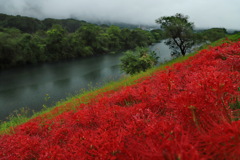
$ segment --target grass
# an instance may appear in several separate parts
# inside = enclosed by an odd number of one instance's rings
[[[158,70],[162,70],[166,68],[166,66],[170,66],[176,63],[182,62],[183,61],[196,54],[196,52],[186,56],[177,58],[167,62],[157,67],[155,67],[144,72],[130,76],[126,76],[119,80],[110,82],[99,88],[93,88],[89,90],[84,91],[80,94],[75,95],[67,98],[58,102],[53,106],[51,107],[47,107],[44,105],[43,109],[40,111],[35,113],[34,112],[32,116],[29,116],[30,111],[27,109],[21,109],[18,111],[16,111],[8,117],[8,121],[2,122],[0,125],[0,134],[3,133],[10,133],[8,132],[14,128],[14,127],[24,123],[36,117],[41,116],[54,110],[58,110],[55,113],[50,116],[44,118],[52,118],[66,111],[73,110],[81,104],[85,104],[87,103],[95,97],[100,94],[102,94],[109,91],[117,91],[119,88],[137,83],[139,79],[149,76]]]
[[[52,118],[64,112],[77,109],[79,105],[88,103],[97,96],[104,93],[109,92],[113,92],[118,90],[122,87],[131,85],[135,84],[145,77],[150,76],[156,71],[166,69],[167,66],[170,66],[176,63],[179,63],[184,61],[198,53],[198,51],[195,51],[195,52],[182,57],[177,58],[160,65],[160,66],[156,67],[132,76],[126,76],[121,79],[117,81],[113,81],[106,84],[103,87],[97,88],[92,87],[90,90],[86,90],[79,94],[69,97],[64,100],[57,102],[55,106],[50,107],[46,107],[46,106],[39,112],[34,113],[32,114],[30,110],[26,109],[23,108],[18,111],[15,112],[8,117],[8,121],[1,122],[0,125],[0,134],[6,134],[13,130],[14,127],[24,123],[30,120],[39,116],[41,116],[45,118]],[[200,49],[206,49],[210,47],[211,46],[216,46],[226,42],[226,38],[224,38],[210,44],[202,46]],[[240,39],[240,34],[235,34],[237,35],[231,35],[227,37],[228,39],[232,41],[236,41]],[[45,116],[47,112],[48,113],[50,112],[53,114]]]
[[[211,44],[203,46],[204,47],[199,49],[204,49],[209,47],[207,46],[212,46],[212,47],[220,45],[225,42],[234,41],[232,42],[237,41],[240,39],[240,33],[239,33],[232,35],[228,35],[227,37],[223,38],[211,43]]]

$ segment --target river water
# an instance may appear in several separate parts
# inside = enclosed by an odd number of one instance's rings
[[[107,82],[121,78],[125,74],[120,71],[119,63],[120,65],[120,57],[124,54],[121,53],[117,54],[110,54],[84,58],[56,63],[36,65],[37,66],[28,66],[22,67],[1,71],[0,72],[0,120],[4,120],[8,115],[16,110],[24,107],[33,110],[38,111],[42,109],[43,104],[50,105],[54,105],[58,101],[72,95],[79,93],[80,90],[87,89],[92,86],[100,86]],[[159,62],[161,63],[171,59],[169,48],[163,43],[156,43],[149,47],[152,50],[156,52],[159,57]]]

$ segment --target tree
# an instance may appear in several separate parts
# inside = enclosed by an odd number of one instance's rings
[[[131,30],[130,30],[126,28],[124,28],[123,30],[122,28],[120,35],[121,35],[120,40],[122,43],[122,47],[125,51],[126,50],[131,48],[130,40]]]
[[[85,46],[92,48],[93,53],[97,53],[101,47],[100,42],[98,38],[99,35],[102,31],[101,27],[98,26],[93,24],[86,24],[88,25],[84,25],[77,30],[76,34],[78,34],[78,36]]]
[[[107,32],[110,38],[109,45],[110,50],[120,50],[121,46],[120,42],[121,30],[118,26],[112,26],[114,25],[110,26],[111,27],[107,28]]]
[[[153,29],[155,30],[151,30],[150,32],[154,38],[155,42],[160,42],[158,41],[162,40],[163,36],[163,31],[159,29]]]
[[[0,69],[10,67],[18,64],[18,62],[22,59],[22,55],[20,54],[19,53],[20,50],[19,45],[19,38],[21,37],[21,33],[20,30],[13,28],[9,28],[11,29],[2,29],[2,31],[0,33]]]
[[[64,49],[64,44],[65,46],[64,40],[66,36],[66,30],[63,29],[61,25],[53,25],[51,29],[50,29],[46,32],[47,34],[46,51],[49,58],[49,59],[53,60],[57,60],[61,59],[61,57],[63,53]]]
[[[205,30],[201,33],[203,37],[203,40],[208,41],[214,42],[215,41],[222,38],[226,37],[227,33],[227,30],[224,28],[210,28],[212,29]]]
[[[150,52],[149,53],[148,48],[138,48],[134,51],[129,51],[125,52],[123,57],[121,59],[121,66],[120,64],[121,70],[122,70],[129,74],[134,75],[132,74],[138,73],[142,71],[146,71],[147,69],[151,68],[155,65],[157,64],[158,57],[157,57],[155,52]]]
[[[193,23],[189,22],[188,21],[188,16],[185,16],[179,13],[178,13],[174,16],[165,16],[160,18],[156,20],[156,23],[160,24],[160,25],[164,32],[165,36],[165,38],[169,38],[165,41],[166,45],[169,45],[171,49],[172,49],[174,54],[180,54],[180,53],[184,56],[186,53],[194,44]]]
[[[2,26],[6,28],[16,28],[22,31],[23,32],[29,33],[33,33],[37,31],[38,30],[43,29],[43,25],[41,21],[37,19],[29,17],[24,17],[17,15],[19,16],[11,16],[3,14],[0,13],[0,26]]]

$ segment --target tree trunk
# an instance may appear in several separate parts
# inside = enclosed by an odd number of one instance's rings
[[[186,53],[185,51],[182,47],[180,47],[181,53],[184,57]]]

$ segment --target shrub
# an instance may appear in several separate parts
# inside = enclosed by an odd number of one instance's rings
[[[152,68],[155,64],[156,66],[158,58],[155,52],[151,52],[147,49],[149,48],[138,48],[134,51],[129,51],[125,52],[123,57],[121,59],[121,66],[120,64],[121,70],[122,70],[128,74],[133,74],[138,73],[142,71],[146,71],[147,69]]]

